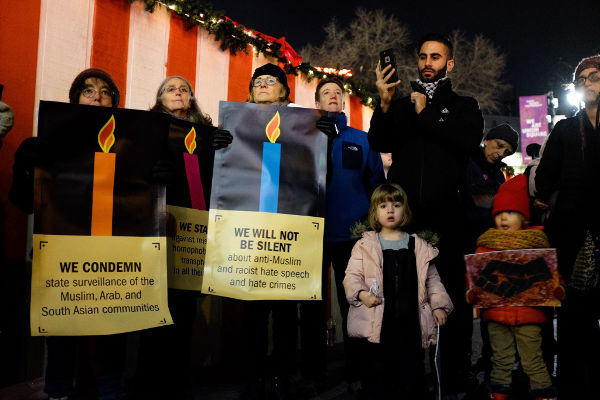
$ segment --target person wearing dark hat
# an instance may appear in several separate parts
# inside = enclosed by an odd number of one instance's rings
[[[598,125],[600,92],[600,54],[580,60],[573,77],[574,88],[581,94],[585,107],[574,116],[558,122],[547,139],[535,178],[537,193],[536,206],[551,211],[545,228],[552,246],[557,248],[558,268],[568,285],[569,294],[558,313],[558,371],[559,399],[585,399],[598,398],[600,390],[597,379],[600,375],[600,328],[598,324],[600,317],[600,237],[600,203],[598,199],[600,176],[600,129]],[[551,198],[556,198],[551,208]]]
[[[394,72],[390,65],[382,70],[379,64],[376,69],[376,85],[381,99],[373,114],[368,135],[370,145],[375,151],[392,154],[393,161],[387,176],[388,182],[398,184],[405,189],[410,200],[415,218],[408,230],[435,232],[439,240],[438,247],[440,251],[436,266],[443,282],[456,307],[453,315],[443,329],[442,335],[446,344],[441,346],[442,374],[442,391],[444,395],[455,395],[460,392],[471,364],[468,355],[471,349],[469,332],[472,328],[472,316],[464,299],[464,262],[462,250],[463,243],[462,234],[456,227],[462,227],[462,200],[466,168],[469,158],[481,142],[484,124],[482,114],[475,98],[459,95],[453,91],[451,81],[447,74],[454,69],[453,44],[446,36],[436,33],[426,35],[419,40],[416,48],[418,78],[411,83],[412,92],[405,97],[395,96],[400,82],[389,82]]]
[[[466,254],[472,253],[475,249],[474,245],[475,239],[491,225],[490,213],[492,206],[492,201],[500,185],[506,181],[501,169],[507,165],[501,160],[514,153],[518,143],[518,133],[508,124],[502,124],[489,130],[480,147],[470,156],[466,171],[466,194],[463,199],[465,203],[467,212],[465,242],[466,246],[465,250]]]
[[[290,89],[287,82],[287,78],[285,72],[279,67],[270,63],[268,63],[260,67],[256,68],[252,76],[249,87],[249,95],[247,101],[251,103],[266,104],[288,105],[292,104],[289,99]]]
[[[270,398],[284,399],[289,397],[291,389],[291,378],[296,368],[296,348],[298,324],[297,305],[295,301],[274,300],[244,301],[243,321],[244,337],[244,366],[247,373],[247,381],[241,395],[241,399],[260,399],[265,397]],[[294,106],[289,99],[290,92],[285,72],[276,65],[268,63],[255,69],[250,82],[247,102],[252,103]],[[268,356],[269,326],[269,314],[271,314],[273,347],[272,354]],[[270,388],[265,387],[270,380]]]
[[[81,72],[74,80],[69,91],[69,102],[72,104],[79,104],[118,107],[120,100],[120,93],[110,74],[100,69],[94,68],[90,68]]]
[[[123,386],[123,375],[125,366],[127,338],[125,334],[99,336],[83,338],[67,336],[52,336],[46,338],[47,362],[45,370],[45,385],[44,390],[50,399],[68,400],[94,388],[74,386],[75,376],[93,375],[95,373],[96,378],[95,385],[98,398],[110,400],[122,396]],[[35,166],[44,155],[46,145],[37,137],[31,137],[23,141],[15,153],[13,169],[13,180],[9,193],[9,200],[25,213],[33,213],[34,173]],[[120,93],[111,76],[103,70],[92,68],[83,71],[75,78],[69,91],[69,103],[96,106],[117,107],[120,100]],[[90,371],[81,371],[77,370],[80,365],[90,366]],[[91,366],[96,364],[96,371],[91,371]],[[88,359],[93,352],[94,360]]]

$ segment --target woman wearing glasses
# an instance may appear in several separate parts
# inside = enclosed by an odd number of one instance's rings
[[[84,337],[62,336],[46,336],[46,348],[47,352],[45,374],[45,385],[44,390],[50,400],[55,399],[66,400],[70,397],[77,397],[92,390],[95,383],[97,398],[108,399],[115,399],[123,394],[123,373],[125,368],[127,335],[123,334]],[[10,201],[21,210],[28,214],[33,212],[34,169],[36,164],[45,154],[47,147],[38,137],[31,137],[23,141],[15,153],[15,161],[13,169],[13,181],[9,194]],[[83,71],[75,78],[69,91],[69,103],[76,104],[117,108],[120,98],[119,90],[109,74],[101,69],[91,68]],[[90,377],[95,377],[94,383],[89,381]],[[78,383],[74,382],[82,378]],[[85,366],[82,371],[81,366]]]
[[[297,302],[286,300],[260,300],[245,302],[243,319],[244,333],[244,368],[248,375],[248,379],[241,399],[258,399],[269,398],[284,399],[289,397],[290,387],[290,377],[295,373],[296,344],[298,323],[297,314]],[[250,82],[247,102],[269,105],[293,106],[289,99],[290,90],[287,81],[285,72],[277,66],[269,63],[260,67],[255,70]],[[270,357],[268,356],[269,328],[269,316],[272,312],[272,336],[273,348]],[[271,373],[270,382],[270,395],[265,392],[266,379]]]
[[[184,119],[197,124],[206,125],[211,125],[213,120],[206,114],[202,113],[194,95],[191,85],[186,79],[180,76],[169,76],[160,85],[157,93],[155,105],[149,111],[163,112],[170,114],[178,118]]]
[[[574,88],[580,94],[585,107],[574,116],[558,122],[547,139],[535,177],[537,195],[534,205],[544,210],[550,209],[550,200],[554,199],[550,215],[545,227],[552,246],[557,248],[558,266],[559,272],[568,284],[568,294],[558,312],[558,378],[560,399],[585,399],[598,398],[598,385],[600,349],[599,305],[600,299],[600,213],[598,197],[598,183],[600,179],[600,130],[599,126],[600,108],[600,55],[595,55],[581,60],[574,72]]]
[[[169,308],[175,324],[141,332],[138,359],[137,381],[135,390],[137,398],[158,399],[169,398],[186,399],[192,397],[191,376],[191,355],[193,326],[196,320],[199,292],[169,288],[168,293]],[[210,196],[210,183],[214,154],[214,150],[225,147],[232,142],[232,136],[229,132],[212,126],[212,119],[200,109],[190,82],[182,76],[168,76],[160,85],[157,91],[156,100],[150,111],[169,114],[174,118],[184,120],[202,126],[202,130],[196,127],[197,135],[207,135],[197,142],[200,147],[196,151],[202,176],[207,209]],[[190,204],[180,204],[178,193],[183,192],[180,186],[182,182],[178,176],[185,173],[177,167],[176,156],[181,160],[181,154],[171,154],[171,159],[159,161],[153,170],[153,178],[167,184],[167,204],[190,208]],[[203,148],[202,143],[210,143],[210,148]]]
[[[282,69],[275,65],[269,63],[260,67],[255,70],[250,83],[249,94],[247,101],[251,103],[284,105],[286,106],[292,104],[289,99],[289,95],[290,91],[285,73]]]

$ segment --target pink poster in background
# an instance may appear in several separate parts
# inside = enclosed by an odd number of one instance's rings
[[[523,157],[523,164],[528,164],[532,159],[526,153],[526,148],[529,144],[534,143],[543,144],[548,134],[548,122],[546,118],[548,108],[546,95],[538,95],[536,96],[527,96],[519,97],[520,124],[521,130],[521,149]]]

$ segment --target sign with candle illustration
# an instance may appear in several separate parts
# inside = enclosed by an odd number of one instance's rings
[[[100,130],[98,137],[98,142],[103,152],[96,152],[94,158],[93,194],[92,205],[92,215],[91,236],[112,236],[113,196],[116,153],[108,153],[115,142],[114,129],[115,131],[115,119],[113,114],[110,118]]]
[[[264,212],[277,212],[279,189],[279,180],[281,149],[281,145],[275,142],[280,135],[280,116],[278,110],[265,128],[267,138],[269,139],[269,142],[264,142],[262,152],[262,167],[260,193],[259,211]]]
[[[153,166],[164,156],[170,119],[162,115],[143,111],[84,106],[41,101],[39,111],[38,136],[48,153],[35,174],[33,262],[31,300],[31,333],[35,336],[112,334],[149,328],[173,323],[167,305],[167,288],[164,187],[151,182]]]
[[[210,179],[205,172],[212,172],[212,162],[214,155],[212,149],[199,148],[198,143],[203,144],[199,133],[209,133],[203,131],[204,127],[174,120],[171,124],[169,136],[171,158],[176,161],[182,159],[182,163],[174,162],[177,177],[168,188],[167,199],[167,250],[168,282],[169,288],[201,291],[206,250],[208,215],[204,188],[206,180],[210,185]],[[200,160],[205,157],[209,160]],[[205,162],[200,166],[201,161]]]
[[[243,103],[221,102],[219,126],[231,132],[234,137],[233,144],[215,153],[214,169],[220,171],[213,178],[208,224],[206,256],[202,292],[247,300],[275,299],[314,300],[321,299],[322,246],[324,222],[323,218],[327,143],[326,136],[316,129],[316,121],[320,116],[316,110],[279,106]]]

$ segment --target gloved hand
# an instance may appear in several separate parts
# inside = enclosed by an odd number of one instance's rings
[[[331,118],[327,116],[323,116],[317,120],[316,125],[317,129],[318,129],[325,134],[330,138],[336,137],[338,133],[334,118]]]
[[[14,155],[13,176],[13,180],[8,195],[10,201],[18,208],[26,213],[33,213],[34,180],[34,171],[36,166],[42,164],[45,158],[47,147],[44,141],[37,137],[32,137],[24,140],[18,148]]]
[[[210,142],[212,147],[215,150],[227,147],[228,145],[232,143],[233,137],[229,131],[217,128],[211,132]]]
[[[15,153],[15,167],[22,168],[29,170],[33,170],[35,166],[42,164],[45,158],[47,147],[45,141],[37,137],[30,137],[23,141]]]
[[[152,181],[159,183],[166,184],[172,183],[175,179],[176,175],[176,171],[175,164],[171,160],[167,159],[161,159],[156,162],[152,169]]]

